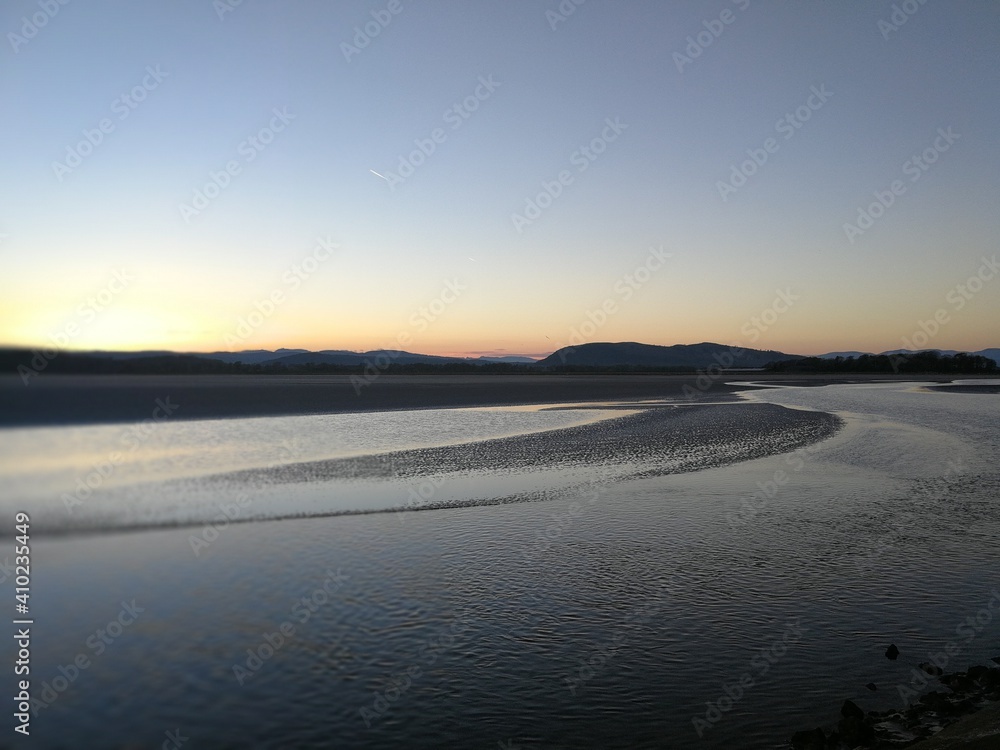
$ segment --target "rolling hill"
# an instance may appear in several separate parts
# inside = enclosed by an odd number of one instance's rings
[[[737,348],[711,342],[689,345],[660,346],[630,342],[617,343],[590,343],[558,350],[538,363],[541,367],[629,367],[668,367],[701,368],[717,365],[726,368],[759,368],[771,362],[798,358],[800,356],[774,351]]]

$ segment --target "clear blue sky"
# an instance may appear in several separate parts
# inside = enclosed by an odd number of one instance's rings
[[[35,346],[60,338],[71,348],[211,350],[288,347],[364,349],[392,346],[433,353],[494,352],[544,354],[572,340],[694,343],[707,340],[802,353],[844,349],[889,350],[927,329],[926,347],[973,349],[1000,345],[1000,282],[990,264],[1000,238],[1000,5],[990,0],[906,2],[893,23],[893,2],[570,2],[535,0],[384,2],[149,1],[8,0],[0,11],[5,136],[0,145],[5,178],[0,185],[0,343]],[[857,217],[879,191],[891,204],[865,228]],[[194,202],[213,175],[226,186],[205,203]],[[555,196],[537,214],[527,206],[547,185]],[[743,184],[732,171],[756,154]],[[910,162],[929,149],[934,164]],[[973,291],[955,291],[978,272]]]

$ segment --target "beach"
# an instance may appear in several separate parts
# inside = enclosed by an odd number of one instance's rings
[[[964,718],[944,730],[938,735],[915,746],[920,750],[992,750],[1000,745],[1000,704],[996,704],[971,716]]]

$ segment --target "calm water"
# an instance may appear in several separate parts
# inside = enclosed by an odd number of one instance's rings
[[[195,554],[191,540],[203,527],[37,539],[32,602],[36,695],[80,654],[90,662],[34,721],[31,747],[160,747],[167,731],[181,730],[190,747],[508,747],[783,747],[794,730],[834,722],[845,697],[871,710],[901,704],[897,686],[985,605],[1000,582],[1000,398],[922,391],[913,384],[764,390],[751,396],[754,401],[835,412],[845,419],[844,429],[809,448],[699,471],[623,481],[620,465],[556,468],[566,490],[535,502],[227,525]],[[963,644],[955,669],[1000,654],[1000,623],[991,620]],[[133,601],[142,611],[105,644],[93,637]],[[490,480],[536,487],[516,471]],[[880,655],[890,641],[903,652],[896,663]],[[724,442],[734,457],[741,441]]]

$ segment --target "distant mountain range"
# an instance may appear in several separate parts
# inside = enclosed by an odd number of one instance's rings
[[[300,368],[312,365],[357,368],[373,365],[381,369],[391,365],[430,365],[467,366],[504,364],[552,369],[569,368],[670,368],[699,370],[711,367],[726,369],[760,369],[774,362],[800,359],[804,356],[777,351],[735,347],[708,342],[698,344],[665,346],[628,342],[613,343],[601,342],[562,348],[542,359],[516,355],[468,357],[451,357],[390,350],[355,352],[344,350],[325,350],[314,352],[303,349],[249,350],[235,352],[183,353],[167,351],[117,352],[100,351],[66,353],[56,371],[68,368],[83,371],[134,371],[138,368],[163,368],[167,371],[215,371],[220,365],[211,362],[233,365]],[[0,349],[0,371],[13,371],[32,360],[38,350]],[[841,351],[817,355],[819,359],[854,358],[873,353],[858,351]],[[1000,348],[989,348],[969,353],[984,356],[1000,364]],[[954,350],[924,350],[946,355],[956,354]],[[879,353],[887,355],[909,352],[898,349]]]
[[[770,350],[741,349],[715,343],[665,346],[628,342],[618,343],[590,343],[572,347],[565,347],[540,360],[524,356],[513,356],[466,358],[422,354],[396,350],[376,350],[364,352],[353,352],[345,350],[325,350],[314,352],[302,349],[252,350],[233,352],[189,353],[183,356],[215,360],[231,364],[303,366],[308,365],[361,366],[374,362],[392,363],[401,365],[420,364],[430,365],[503,363],[546,367],[594,367],[703,368],[715,365],[725,368],[760,368],[772,362],[799,358],[799,356]],[[174,353],[161,351],[143,352],[93,352],[88,355],[119,360],[169,356]]]
[[[228,363],[301,365],[306,364],[325,364],[345,366],[362,366],[378,358],[388,358],[391,362],[401,364],[446,364],[461,363],[478,364],[493,363],[534,364],[536,359],[524,356],[501,356],[497,357],[481,356],[477,358],[428,355],[397,350],[374,350],[366,352],[354,352],[346,350],[325,350],[314,352],[303,349],[281,349],[275,350],[247,350],[236,352],[189,353],[186,355],[216,360]],[[180,354],[166,351],[145,351],[141,352],[92,352],[87,354],[117,359],[129,359]]]
[[[456,363],[479,364],[491,363],[534,364],[543,367],[575,366],[594,367],[669,367],[702,368],[718,365],[724,368],[761,368],[772,362],[800,358],[804,356],[777,351],[734,347],[710,342],[688,345],[661,346],[631,342],[598,342],[563,348],[540,360],[525,356],[510,355],[506,356],[452,357],[415,353],[397,350],[375,350],[364,352],[353,352],[345,350],[325,350],[314,352],[302,349],[252,350],[237,352],[217,352],[193,355],[229,363],[302,365],[307,364],[327,364],[345,366],[364,365],[378,358],[400,364],[451,364]],[[858,357],[873,352],[845,351],[816,355],[824,359]],[[1000,364],[1000,348],[990,348],[968,353],[985,356]],[[116,354],[131,357],[171,354],[167,352]],[[956,350],[932,350],[944,355],[954,355]],[[880,353],[883,354],[906,353],[903,348]]]

